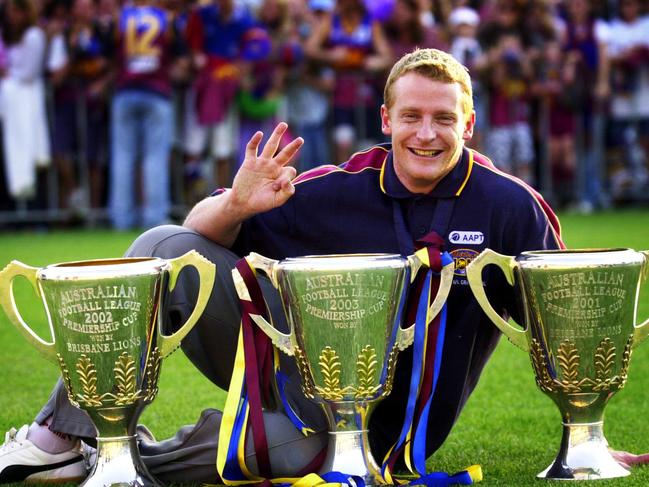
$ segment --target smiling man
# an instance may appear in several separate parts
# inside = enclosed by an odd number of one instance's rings
[[[467,74],[463,67],[451,65],[448,73],[426,64],[410,70],[406,59],[396,66],[386,84],[384,104],[381,108],[382,132],[391,137],[395,173],[403,185],[411,192],[423,194],[430,193],[441,179],[453,169],[460,159],[465,142],[471,138],[475,121],[471,98],[471,88]]]
[[[217,264],[217,280],[205,313],[181,345],[190,359],[216,386],[226,389],[232,376],[240,319],[237,295],[230,275],[235,261],[253,251],[274,259],[316,254],[373,253],[412,254],[417,247],[438,241],[457,263],[448,303],[447,324],[438,382],[429,411],[424,454],[429,457],[447,437],[500,336],[471,294],[463,268],[485,247],[510,256],[536,249],[561,248],[558,220],[538,194],[518,180],[497,170],[486,157],[464,147],[471,137],[475,120],[469,74],[451,55],[432,49],[421,49],[406,55],[394,65],[386,84],[381,112],[382,129],[392,143],[371,147],[338,166],[321,166],[298,176],[289,164],[303,142],[299,137],[278,151],[287,124],[279,123],[259,153],[263,133],[256,133],[248,144],[244,160],[230,190],[221,190],[195,205],[182,227],[164,225],[139,236],[127,253],[131,256],[175,257],[193,248]],[[282,412],[264,412],[271,465],[275,476],[294,476],[312,462],[326,445],[326,420],[320,408],[303,396],[294,360],[282,356],[282,368],[288,376],[286,394],[294,409],[316,433],[305,438]],[[148,469],[163,482],[217,482],[215,463],[221,412],[207,409],[196,424],[180,431],[176,437],[161,443],[142,441],[140,449]],[[29,431],[21,437],[23,452],[48,451],[37,457],[55,464],[74,456],[77,437],[91,437],[95,430],[86,417],[68,403],[64,388],[59,385]],[[412,347],[401,355],[396,369],[393,392],[379,404],[371,418],[370,441],[374,458],[381,460],[398,437],[403,421],[412,371]],[[169,302],[167,321],[171,327],[184,322],[192,310],[198,283],[192,273],[182,273]],[[504,315],[515,311],[511,290],[500,274],[486,271],[485,286],[493,306]],[[275,324],[284,323],[281,300],[270,284],[261,280]],[[0,453],[0,475],[18,460],[8,443]],[[255,471],[254,450],[246,456]],[[67,451],[61,444],[68,438]],[[56,440],[48,442],[48,433]]]

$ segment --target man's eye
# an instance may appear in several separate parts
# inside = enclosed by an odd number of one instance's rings
[[[443,124],[446,125],[450,125],[455,123],[455,118],[450,116],[444,116],[442,117],[438,117],[438,121]]]

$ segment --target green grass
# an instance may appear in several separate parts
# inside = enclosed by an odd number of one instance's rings
[[[558,410],[552,401],[537,389],[528,356],[502,339],[474,393],[444,446],[428,462],[429,469],[454,472],[474,463],[481,464],[485,475],[484,486],[511,486],[544,485],[549,482],[536,479],[535,475],[549,464],[557,453],[561,437],[561,422]],[[29,422],[45,401],[57,376],[56,368],[44,361],[18,334],[0,312],[0,336],[2,364],[0,387],[0,431]],[[204,407],[222,407],[224,395],[201,376],[181,353],[175,353],[163,365],[158,399],[144,411],[141,421],[149,426],[158,438],[164,438],[174,433],[179,426],[195,421]],[[56,262],[121,255],[135,236],[135,233],[91,232],[76,231],[39,234],[18,233],[0,235],[0,268],[13,258],[36,267]],[[606,410],[606,435],[612,447],[637,452],[649,451],[649,423],[643,420],[649,402],[649,342],[634,352],[627,386],[612,398]],[[649,248],[649,210],[630,210],[585,216],[568,214],[561,215],[564,240],[570,248],[614,247]],[[20,282],[17,288],[17,300],[25,319],[45,337],[44,314],[26,283]],[[635,468],[630,478],[598,482],[597,486],[649,486],[649,467]],[[641,295],[639,318],[649,317],[649,284]]]

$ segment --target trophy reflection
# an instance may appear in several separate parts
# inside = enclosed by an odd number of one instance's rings
[[[358,254],[299,257],[276,261],[252,253],[246,259],[251,267],[263,271],[279,291],[290,328],[289,334],[281,333],[259,315],[250,315],[256,324],[269,336],[276,347],[295,358],[302,380],[303,393],[309,398],[321,404],[328,418],[329,428],[327,457],[321,469],[322,473],[334,471],[362,477],[367,485],[384,484],[378,465],[369,451],[368,432],[369,417],[380,400],[391,392],[398,353],[412,344],[414,336],[414,324],[405,329],[401,327],[401,317],[410,283],[422,264],[417,254],[406,258],[391,254]],[[442,268],[439,290],[429,310],[428,316],[431,321],[443,307],[452,284],[453,262]],[[245,286],[237,270],[232,273],[240,298],[249,300]]]
[[[538,387],[557,404],[563,419],[563,435],[559,452],[553,463],[537,476],[542,478],[583,480],[622,477],[630,474],[611,456],[603,431],[604,409],[610,397],[625,385],[632,350],[649,334],[648,322],[636,327],[636,312],[640,285],[646,270],[646,254],[628,249],[569,250],[524,252],[518,257],[503,256],[487,249],[467,267],[467,275],[472,291],[485,312],[501,331],[518,347],[529,352]],[[482,282],[483,269],[490,264],[498,266],[515,289],[525,329],[514,327],[498,315],[487,299]]]
[[[21,333],[47,360],[58,364],[70,401],[89,415],[97,430],[97,455],[95,465],[83,485],[89,487],[158,485],[144,465],[138,453],[135,432],[138,418],[146,405],[152,402],[157,393],[161,361],[177,348],[203,312],[213,287],[215,266],[193,250],[178,258],[167,260],[156,258],[128,258],[72,262],[52,265],[39,269],[13,261],[0,272],[0,302],[11,322]],[[179,272],[187,266],[195,267],[200,276],[200,288],[195,309],[186,322],[173,335],[164,335],[162,331],[168,294],[174,288]],[[40,338],[23,319],[16,306],[13,290],[14,279],[20,276],[27,278],[43,302],[53,339],[51,343]]]

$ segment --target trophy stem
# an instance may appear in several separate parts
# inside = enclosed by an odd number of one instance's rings
[[[559,454],[553,463],[546,469],[536,476],[540,478],[568,480],[593,480],[628,476],[630,472],[619,464],[610,453],[603,431],[603,421],[588,423],[563,423],[563,435]]]
[[[154,480],[139,457],[136,436],[109,437],[97,437],[97,460],[89,476],[80,486],[85,487],[130,486],[136,487],[151,486],[159,486],[160,484]]]
[[[370,451],[367,427],[371,405],[367,403],[357,403],[349,401],[327,402],[325,407],[330,425],[327,450],[327,456],[321,469],[321,474],[333,471],[339,472],[349,475],[355,475],[363,478],[367,486],[386,485],[381,475],[380,470]]]

